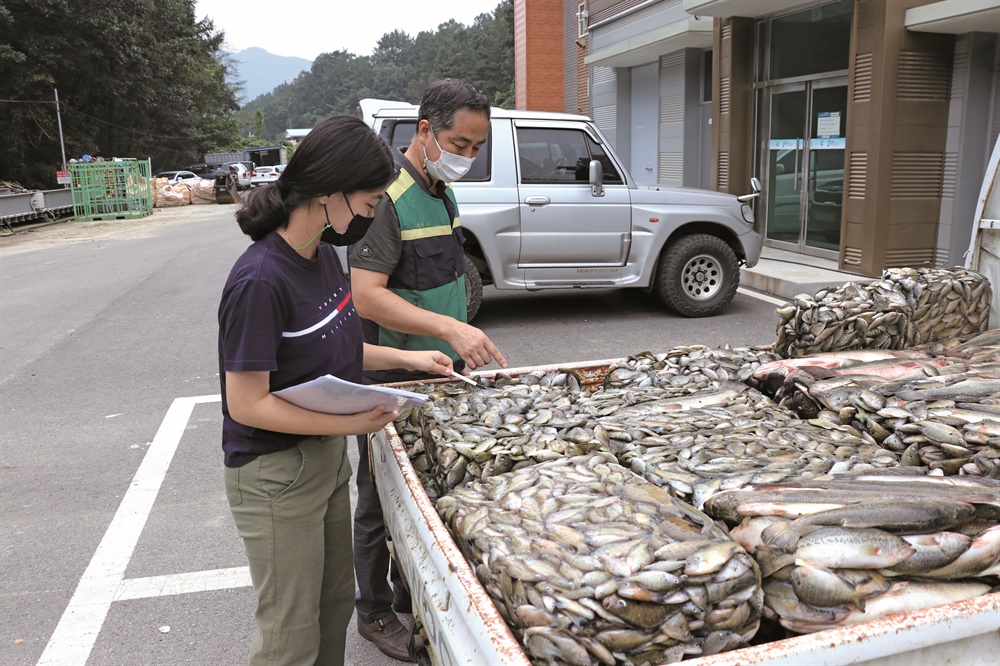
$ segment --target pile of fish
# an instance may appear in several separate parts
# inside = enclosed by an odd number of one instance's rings
[[[876,474],[836,475],[811,480],[718,493],[707,501],[705,509],[711,516],[728,522],[731,536],[753,555],[764,577],[765,603],[764,616],[799,634],[819,631],[978,596],[990,591],[992,584],[985,577],[1000,575],[1000,483],[986,479],[902,474],[898,470]]]
[[[898,454],[901,465],[925,466],[948,473],[1000,477],[1000,331],[994,330],[946,346],[926,345],[907,350],[857,350],[779,360],[757,367],[749,382],[803,418],[851,427],[882,448]]]
[[[747,380],[755,369],[776,358],[765,350],[749,348],[712,348],[685,345],[661,354],[639,353],[612,365],[595,377],[573,369],[540,370],[513,377],[500,372],[495,378],[480,378],[481,388],[472,389],[463,384],[423,384],[411,388],[433,396],[432,405],[408,412],[395,422],[395,428],[406,446],[410,460],[433,500],[468,482],[566,456],[573,456],[601,450],[610,452],[610,439],[599,423],[601,418],[620,413],[624,408],[645,403],[722,391],[723,383]]]
[[[899,290],[906,298],[910,314],[905,340],[905,348],[967,336],[984,331],[987,327],[992,298],[991,285],[984,275],[959,267],[949,269],[919,268],[896,268],[884,271],[882,280],[896,284]]]
[[[641,352],[618,361],[608,367],[603,383],[604,389],[642,388],[646,387],[683,388],[677,395],[719,387],[712,382],[724,382],[728,381],[745,382],[763,364],[776,360],[778,356],[766,349],[751,347],[724,347],[712,349],[701,345],[675,347],[664,353]]]
[[[710,518],[624,468],[608,452],[560,459],[476,481],[437,500],[437,509],[500,612],[535,663],[632,665],[673,663],[688,655],[710,654],[744,646],[757,633],[763,600],[758,569],[753,559]]]
[[[432,406],[412,411],[394,424],[407,448],[408,454],[432,500],[474,480],[486,478],[552,460],[607,449],[581,403],[590,400],[590,393],[566,385],[567,372],[528,373],[517,379],[499,378],[488,386],[474,390],[450,384],[428,387],[425,391],[434,397]]]
[[[780,320],[773,352],[784,359],[818,353],[862,349],[898,349],[982,332],[987,324],[991,298],[990,283],[982,275],[956,266],[952,269],[898,268],[884,271],[881,279],[863,283],[850,282],[838,288],[821,290],[814,295],[798,294],[792,303],[777,310]]]
[[[681,398],[663,399],[623,408],[613,415],[599,419],[608,437],[611,450],[623,465],[699,509],[715,492],[794,479],[810,479],[827,473],[893,467],[899,464],[899,454],[884,449],[847,424],[801,420],[793,411],[779,406],[758,391],[741,384],[726,384],[721,391],[704,392]]]
[[[985,594],[1000,574],[1000,486],[1000,418],[1000,330],[923,343],[907,349],[864,349],[781,358],[769,349],[678,347],[663,353],[639,353],[602,368],[564,368],[478,378],[479,388],[453,383],[432,383],[407,387],[434,396],[427,407],[407,411],[394,425],[426,490],[498,608],[536,664],[661,664],[746,645],[762,616],[801,634]],[[948,315],[913,286],[887,288],[882,309],[943,319]],[[900,339],[933,329],[908,329],[913,318],[898,321]],[[763,573],[763,610],[755,585]],[[718,527],[730,525],[737,547]],[[899,271],[896,281],[918,280]],[[905,291],[914,301],[892,300]]]

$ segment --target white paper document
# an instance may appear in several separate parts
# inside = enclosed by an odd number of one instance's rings
[[[313,411],[332,414],[353,414],[370,411],[378,405],[385,405],[389,411],[405,408],[419,407],[431,398],[426,395],[393,388],[374,385],[362,385],[340,379],[331,375],[325,375],[314,380],[273,392],[274,395],[300,407]]]

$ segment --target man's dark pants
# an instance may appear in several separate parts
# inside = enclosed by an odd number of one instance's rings
[[[370,623],[388,614],[393,600],[393,588],[397,590],[400,596],[404,596],[405,587],[395,562],[391,560],[386,540],[386,531],[379,497],[371,478],[370,469],[368,435],[360,435],[355,438],[359,455],[357,478],[358,499],[354,517],[354,563],[358,589],[355,602],[358,618],[363,622]],[[391,574],[392,584],[391,588],[387,578],[387,573]]]
[[[359,455],[357,477],[358,498],[354,519],[354,561],[357,589],[355,605],[358,617],[362,622],[370,623],[387,615],[392,608],[394,589],[398,598],[409,599],[409,594],[395,561],[391,559],[386,541],[386,532],[380,500],[370,472],[369,443],[367,434],[355,437]],[[423,373],[397,370],[367,374],[363,383],[372,384],[417,381],[442,378]],[[457,373],[465,369],[464,361],[458,360],[453,364]],[[392,584],[387,579],[387,572]]]

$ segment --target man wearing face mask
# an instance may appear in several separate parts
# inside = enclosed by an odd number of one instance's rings
[[[375,210],[375,220],[365,237],[348,249],[353,295],[358,313],[363,318],[365,341],[406,350],[439,350],[453,359],[455,371],[483,366],[495,360],[502,367],[508,367],[503,355],[483,332],[467,323],[464,244],[457,204],[449,183],[465,175],[487,138],[490,120],[490,99],[467,83],[456,78],[433,82],[421,96],[416,134],[405,152],[394,151],[395,178]],[[409,593],[388,552],[380,502],[369,475],[367,437],[359,436],[358,502],[354,522],[354,560],[358,589],[356,603],[358,631],[387,655],[410,662],[407,651],[408,633],[393,612],[411,612]],[[381,383],[425,379],[428,375],[400,370],[365,373],[366,383]],[[389,571],[393,586],[386,580]]]

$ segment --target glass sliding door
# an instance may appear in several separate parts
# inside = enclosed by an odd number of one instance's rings
[[[854,0],[836,0],[823,4],[776,14],[759,20],[754,31],[755,165],[766,187],[758,217],[763,224],[766,245],[834,259],[839,257],[847,123],[847,93]]]
[[[803,242],[806,247],[839,252],[840,242],[846,141],[845,137],[847,96],[847,84],[836,80],[810,83],[810,125],[808,159],[809,168],[806,174],[805,213],[803,233]]]
[[[804,162],[805,134],[804,119],[806,115],[807,99],[804,84],[778,87],[770,92],[770,118],[768,138],[768,156],[767,219],[766,239],[798,245],[802,218],[802,175]]]
[[[762,147],[765,159],[762,165],[767,174],[767,192],[764,217],[766,226],[765,237],[771,244],[795,251],[831,256],[839,251],[844,167],[847,93],[846,80],[838,78],[773,86],[763,91],[765,99],[765,141]]]

